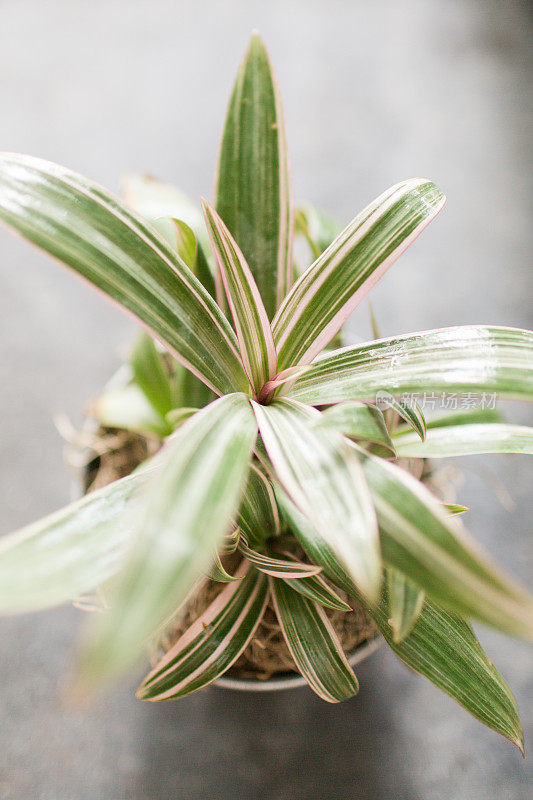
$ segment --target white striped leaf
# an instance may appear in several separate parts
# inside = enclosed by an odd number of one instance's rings
[[[214,559],[208,572],[208,576],[211,580],[222,583],[229,583],[235,581],[241,580],[241,577],[228,573],[223,564],[218,554],[216,554]]]
[[[394,642],[389,621],[389,604],[386,588],[379,604],[372,607],[367,605],[333,551],[282,491],[278,489],[276,495],[285,517],[311,561],[323,566],[324,574],[370,613],[390,647],[407,666],[429,679],[432,683],[451,697],[477,719],[514,743],[523,751],[522,729],[515,701],[505,681],[484,652],[468,623],[427,599],[416,624],[407,638],[398,644]]]
[[[85,690],[97,681],[118,674],[134,660],[144,639],[176,609],[199,576],[209,568],[213,552],[231,528],[232,517],[238,509],[247,478],[250,457],[257,433],[257,427],[248,399],[242,394],[232,394],[216,400],[189,419],[167,443],[163,454],[164,464],[156,479],[149,483],[141,514],[137,514],[136,527],[138,532],[126,565],[118,577],[110,598],[111,608],[94,627],[85,647],[79,686]]]
[[[439,603],[467,618],[472,617],[505,632],[526,638],[533,638],[533,599],[520,587],[516,585],[495,566],[453,517],[446,513],[441,504],[420,482],[401,468],[377,458],[365,455],[360,450],[365,475],[372,494],[380,529],[380,538],[384,561],[402,572]]]
[[[251,385],[257,395],[265,383],[277,373],[277,356],[267,313],[250,269],[240,249],[216,211],[204,199],[203,208],[214,254],[216,258],[237,334],[243,364]]]
[[[371,599],[377,596],[381,580],[381,563],[377,525],[371,499],[361,467],[347,440],[335,431],[313,427],[319,412],[289,401],[281,400],[267,406],[254,405],[262,439],[277,478],[295,503],[314,525],[340,556],[362,592]]]
[[[193,625],[184,633],[145,679],[136,694],[142,700],[160,701],[180,698],[208,685],[222,675],[237,659],[249,643],[264,613],[268,597],[268,580],[265,575],[244,563],[236,575],[237,580],[226,587]]]
[[[309,370],[299,378],[287,396],[313,405],[327,404],[354,399],[373,399],[380,390],[385,390],[396,396],[406,393],[458,393],[498,394],[501,398],[533,399],[533,333],[526,330],[502,327],[460,326],[394,337],[343,348],[323,355],[316,359]]]
[[[389,602],[389,617],[388,622],[393,632],[393,639],[395,643],[401,642],[409,635],[420,616],[425,601],[425,593],[409,580],[404,574],[393,568],[389,567],[386,572]]]
[[[270,578],[272,595],[277,616],[285,640],[297,667],[313,691],[324,700],[332,703],[342,701],[357,694],[359,688],[357,679],[348,662],[336,634],[322,608],[316,603],[294,590],[283,580]]]
[[[249,475],[245,493],[239,515],[238,523],[249,544],[255,547],[260,546],[269,538],[279,534],[280,527],[278,510],[271,482],[260,468],[256,464],[252,464]]]
[[[503,422],[503,416],[497,408],[480,407],[467,410],[459,411],[434,418],[428,421],[427,426],[428,429],[468,424]],[[399,434],[404,432],[404,429],[400,428],[396,431]]]
[[[115,574],[122,565],[133,535],[134,526],[127,512],[129,506],[138,507],[136,500],[150,473],[144,469],[92,493],[48,516],[0,539],[0,614],[12,614],[39,610],[70,602],[75,598],[91,592]]]
[[[408,424],[411,429],[415,431],[421,440],[424,441],[426,436],[427,424],[422,410],[416,401],[412,402],[406,402],[398,400],[387,391],[380,391],[376,393],[376,404],[381,408],[389,408]]]
[[[283,559],[273,557],[250,548],[242,536],[238,548],[242,555],[246,558],[259,570],[274,577],[284,578],[299,579],[316,575],[321,571],[321,567],[314,565],[302,563],[294,559],[283,558]]]
[[[288,578],[284,576],[280,576],[291,588],[305,596],[311,600],[325,607],[341,611],[351,611],[351,606],[343,600],[319,574],[308,577],[300,577],[297,579]]]
[[[317,425],[334,428],[347,437],[355,440],[369,442],[379,446],[379,455],[390,457],[395,455],[394,445],[390,437],[385,420],[381,411],[376,406],[358,401],[352,401],[336,404],[323,411]]]
[[[438,458],[493,453],[533,454],[533,427],[503,423],[473,424],[431,428],[424,443],[408,432],[395,436],[394,440],[398,455],[407,457]]]
[[[5,153],[0,155],[0,218],[39,247],[66,264],[136,318],[188,368],[219,394],[247,389],[247,381],[240,361],[235,335],[220,310],[198,280],[155,230],[108,192],[85,178],[57,165],[27,156]]]
[[[432,182],[422,179],[412,179],[391,187],[360,213],[337,237],[322,255],[303,273],[283,302],[273,322],[273,333],[278,349],[280,369],[297,364],[311,362],[333,338],[362,299],[388,268],[438,212],[446,200],[444,196]]]
[[[293,214],[284,120],[278,86],[265,48],[259,36],[254,34],[238,73],[229,105],[220,149],[216,186],[216,208],[241,249],[255,279],[269,317],[273,317],[278,306],[292,284],[292,244]]]

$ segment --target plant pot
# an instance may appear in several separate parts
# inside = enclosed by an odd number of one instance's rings
[[[87,415],[78,438],[68,444],[65,453],[65,459],[72,475],[71,488],[71,499],[77,499],[85,494],[90,483],[91,465],[97,456],[89,443],[97,434],[99,429],[97,420]],[[212,683],[219,687],[241,691],[262,692],[278,691],[307,686],[306,680],[299,674],[291,671],[277,673],[267,679],[256,679],[225,674]],[[361,642],[346,656],[352,668],[376,651],[384,640],[378,632]],[[104,386],[104,392],[126,384],[132,375],[128,365],[123,365]]]

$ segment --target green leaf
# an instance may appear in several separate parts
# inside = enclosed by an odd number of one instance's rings
[[[432,428],[428,433],[426,441],[422,442],[408,432],[395,436],[394,441],[399,456],[429,458],[439,458],[490,453],[510,453],[533,454],[533,428],[525,426],[502,423],[474,424]]]
[[[186,366],[219,394],[246,389],[248,384],[240,361],[235,335],[220,310],[193,274],[154,230],[104,189],[65,168],[26,155],[0,154],[0,218],[42,249],[62,261],[134,316]]]
[[[84,594],[93,591],[117,572],[124,562],[125,555],[132,539],[134,526],[127,512],[129,507],[138,508],[138,496],[150,473],[146,468],[100,489],[48,516],[0,539],[0,614],[11,614],[35,611],[67,603]]]
[[[396,654],[407,666],[429,679],[432,683],[451,697],[477,719],[515,744],[523,753],[523,735],[516,702],[506,682],[487,656],[478,641],[470,625],[459,617],[441,608],[431,601],[427,601],[415,626],[408,637],[400,643],[394,642],[391,629],[387,621],[387,597],[385,596],[379,609],[370,611],[387,642]]]
[[[257,286],[244,257],[240,249],[216,211],[204,199],[203,208],[214,254],[217,261],[237,334],[242,360],[251,385],[257,395],[265,383],[277,373],[277,355],[267,314]]]
[[[287,396],[312,405],[328,404],[353,399],[372,399],[379,390],[386,390],[396,396],[408,393],[440,392],[444,395],[465,392],[472,397],[474,392],[483,395],[496,393],[502,398],[533,399],[533,333],[526,330],[501,327],[465,326],[404,335],[344,348],[319,356],[307,371],[299,378]]]
[[[320,572],[321,568],[314,565],[306,564],[293,559],[286,558],[280,559],[254,550],[248,546],[244,538],[242,536],[239,545],[239,549],[243,556],[249,560],[257,569],[269,575],[276,577],[285,578],[300,579],[314,575]]]
[[[381,195],[349,224],[326,250],[300,277],[284,300],[273,322],[273,332],[278,351],[280,369],[297,364],[311,362],[333,338],[362,299],[389,267],[439,211],[445,200],[444,196],[432,182],[422,179],[412,179],[396,185]]]
[[[456,504],[443,503],[444,509],[452,516],[457,516],[465,513],[470,509],[467,507],[462,505]]]
[[[278,510],[272,486],[269,479],[260,468],[252,463],[244,497],[242,503],[238,523],[249,544],[255,547],[259,547],[268,539],[279,534],[280,527]]]
[[[497,409],[480,407],[464,411],[448,414],[429,420],[427,424],[427,429],[477,423],[486,423],[503,422],[503,418],[501,413]],[[397,434],[403,433],[404,429],[398,429]]]
[[[241,249],[256,281],[268,315],[271,319],[292,283],[292,205],[284,121],[278,86],[265,48],[259,36],[254,34],[238,73],[229,105],[220,149],[216,188],[216,208]]]
[[[351,401],[334,405],[322,412],[317,425],[336,429],[344,435],[354,440],[370,442],[379,446],[379,454],[385,457],[390,457],[395,455],[394,445],[388,432],[385,420],[381,411],[376,406],[356,401]]]
[[[196,274],[197,250],[197,241],[193,230],[186,223],[179,219],[173,218],[160,218],[162,219],[151,220],[152,224],[187,266]]]
[[[264,613],[268,597],[267,577],[244,563],[237,575],[238,580],[228,585],[201,616],[182,636],[144,680],[136,694],[141,700],[160,701],[183,697],[211,683],[223,674],[237,659],[249,643]]]
[[[287,645],[299,670],[309,685],[318,696],[328,702],[339,702],[355,695],[358,691],[358,682],[343,652],[339,641],[328,619],[320,606],[294,590],[283,580],[270,578],[272,595],[279,623]]]
[[[145,333],[141,331],[134,346],[130,359],[134,380],[143,392],[155,410],[163,417],[171,410],[173,406],[171,385],[168,372],[165,367],[162,355],[158,351],[152,338]]]
[[[224,583],[228,583],[241,580],[243,576],[232,575],[225,569],[219,556],[216,554],[208,573],[209,578],[214,581]]]
[[[424,604],[425,594],[402,573],[395,569],[389,567],[386,571],[389,601],[389,616],[388,623],[392,629],[394,642],[398,643],[402,641],[410,634],[420,615]]]
[[[303,236],[308,244],[314,259],[317,259],[339,234],[342,230],[342,226],[322,211],[311,205],[305,205],[297,208],[295,214],[295,234]]]
[[[139,387],[133,383],[107,390],[93,403],[90,410],[93,417],[104,427],[124,429],[163,438],[169,434],[172,429],[165,419],[158,414]]]
[[[343,560],[350,573],[363,593],[371,598],[376,596],[381,582],[381,564],[377,525],[371,500],[361,467],[346,439],[335,431],[313,427],[319,413],[291,401],[282,400],[263,407],[253,402],[263,442],[278,479],[291,498]]]
[[[515,701],[505,681],[484,652],[470,626],[456,615],[446,611],[427,599],[416,624],[408,637],[402,643],[395,643],[389,622],[389,602],[385,587],[380,604],[371,608],[367,605],[334,553],[284,493],[279,488],[275,494],[285,517],[311,561],[321,565],[326,576],[369,611],[387,642],[399,658],[412,669],[429,679],[432,683],[451,697],[482,723],[511,740],[523,751],[522,730]]]
[[[194,269],[195,274],[208,292],[214,298],[216,294],[213,273],[211,247],[200,208],[184,193],[172,185],[150,176],[137,174],[127,174],[122,181],[122,195],[127,205],[161,230],[171,247],[177,250],[176,231],[169,228],[168,219],[174,219],[186,224],[194,232],[198,245]]]
[[[213,552],[230,528],[232,516],[238,508],[248,473],[248,465],[257,433],[257,427],[247,398],[241,394],[232,394],[215,401],[189,419],[166,445],[162,470],[149,485],[142,513],[136,513],[137,536],[127,563],[110,596],[111,608],[94,627],[85,647],[79,686],[85,691],[98,681],[117,675],[134,660],[144,639],[176,609],[199,576],[209,568]]]
[[[173,409],[166,415],[166,419],[169,425],[175,430],[176,430],[200,409],[197,408],[181,407]]]
[[[495,567],[457,521],[445,512],[441,504],[419,481],[402,469],[381,459],[364,455],[361,450],[364,471],[373,499],[379,523],[382,552],[385,562],[401,571],[437,602],[467,618],[473,617],[507,633],[533,639],[533,599]]]
[[[305,577],[300,577],[297,579],[288,578],[284,576],[280,576],[291,588],[305,596],[311,600],[325,607],[342,611],[351,611],[351,606],[342,599],[329,585],[320,575]]]

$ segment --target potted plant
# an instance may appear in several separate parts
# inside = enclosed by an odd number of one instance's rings
[[[106,610],[93,616],[80,654],[76,688],[82,692],[125,672],[149,641],[159,653],[138,697],[155,701],[181,697],[212,683],[245,658],[244,675],[272,642],[278,658],[296,669],[319,696],[334,703],[355,695],[359,686],[345,654],[378,631],[402,661],[453,697],[474,716],[522,748],[522,731],[513,695],[480,646],[470,625],[471,618],[518,637],[533,637],[533,599],[491,562],[455,518],[466,508],[446,504],[431,491],[431,459],[473,453],[533,451],[533,428],[505,424],[492,407],[494,398],[533,399],[533,333],[519,329],[475,325],[422,332],[339,347],[341,326],[374,284],[444,205],[444,194],[428,179],[407,179],[383,193],[342,230],[308,206],[293,212],[283,117],[278,89],[264,46],[255,34],[236,78],[221,143],[214,204],[203,201],[203,214],[176,190],[152,178],[129,177],[122,202],[95,183],[59,166],[24,155],[0,154],[0,219],[74,270],[138,320],[146,330],[134,346],[129,373],[104,392],[92,409],[100,427],[90,433],[102,446],[85,475],[94,490],[62,510],[2,539],[0,546],[0,608],[3,613],[28,612],[99,592]],[[426,419],[416,398],[463,394],[478,400],[476,408]],[[313,262],[297,275],[292,250],[294,233],[310,245]],[[350,615],[359,620],[357,633],[342,621]]]

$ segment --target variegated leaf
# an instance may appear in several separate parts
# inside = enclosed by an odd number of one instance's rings
[[[445,200],[444,196],[432,182],[422,179],[412,179],[391,187],[366,208],[342,231],[328,248],[301,276],[283,302],[273,322],[274,339],[278,349],[280,370],[292,365],[310,363],[333,338],[362,299],[396,259],[440,210]]]
[[[298,507],[311,521],[340,556],[362,592],[370,598],[377,597],[381,580],[381,562],[377,526],[371,499],[362,470],[346,439],[333,430],[321,429],[313,426],[319,413],[296,403],[281,399],[268,406],[253,404],[259,424],[262,439],[277,478]]]
[[[215,257],[217,261],[238,338],[242,360],[252,387],[257,395],[265,383],[275,375],[277,370],[277,356],[267,313],[250,269],[240,249],[216,211],[204,199],[203,209]]]
[[[292,283],[292,203],[284,120],[278,86],[265,48],[259,36],[255,33],[239,70],[229,105],[220,149],[216,187],[216,208],[242,250],[260,291],[268,315],[271,319]]]
[[[432,683],[451,697],[482,723],[509,739],[523,751],[522,729],[515,701],[505,681],[484,652],[468,623],[427,599],[416,624],[410,634],[403,642],[395,643],[389,623],[389,604],[386,588],[379,604],[369,608],[332,550],[283,492],[277,489],[278,503],[297,538],[312,562],[322,565],[326,576],[369,611],[387,642],[399,658],[412,669],[429,679]]]
[[[385,562],[401,571],[437,602],[467,618],[475,618],[505,632],[526,638],[533,638],[533,598],[496,568],[455,519],[446,513],[439,502],[425,486],[404,470],[382,459],[366,456],[360,451],[366,478],[371,492],[379,523],[381,545]]]
[[[478,326],[460,326],[394,337],[343,348],[325,354],[316,359],[309,370],[299,378],[287,396],[312,405],[321,405],[356,399],[373,399],[380,390],[385,390],[398,397],[405,393],[463,393],[480,394],[482,400],[495,393],[502,398],[533,400],[533,332],[514,328]]]
[[[299,579],[315,575],[321,572],[321,568],[314,565],[306,564],[293,559],[283,558],[277,558],[257,551],[249,547],[244,538],[242,536],[239,545],[239,549],[243,556],[249,560],[257,569],[273,577]]]
[[[141,490],[148,480],[149,472],[145,469],[102,488],[48,516],[0,539],[0,614],[12,614],[39,610],[70,602],[75,598],[94,591],[116,573],[124,563],[124,558],[133,536],[134,526],[127,512],[130,504],[135,504]]]
[[[247,380],[240,361],[235,335],[220,310],[198,280],[155,230],[108,192],[85,178],[57,165],[27,156],[5,153],[0,155],[0,218],[35,244],[67,265],[135,317],[188,368],[219,394],[247,389]]]
[[[329,620],[319,605],[291,588],[286,582],[275,578],[270,578],[272,595],[279,623],[287,645],[299,670],[309,685],[317,695],[328,702],[339,702],[355,695],[358,691],[358,683]]]
[[[144,639],[178,606],[199,576],[209,568],[211,555],[231,526],[231,520],[238,508],[249,469],[249,461],[257,433],[257,427],[248,399],[242,394],[232,394],[215,401],[189,419],[168,442],[162,456],[164,464],[156,479],[149,483],[141,514],[137,514],[136,527],[138,532],[128,560],[110,595],[111,610],[101,617],[85,644],[79,688],[87,691],[95,682],[117,675],[134,660]]]
[[[425,594],[402,573],[390,566],[386,571],[389,602],[389,617],[388,622],[393,632],[393,639],[396,644],[403,641],[409,634],[418,620],[424,604]]]
[[[390,409],[402,419],[406,422],[409,427],[416,432],[419,438],[423,441],[425,440],[427,428],[425,417],[418,403],[414,400],[411,402],[406,402],[396,399],[393,395],[386,391],[380,391],[376,393],[376,404],[381,410]]]
[[[260,546],[269,538],[278,534],[280,527],[278,510],[271,482],[261,469],[256,464],[252,464],[249,475],[248,481],[239,516],[238,523],[249,544],[254,547]]]
[[[438,458],[493,453],[533,454],[533,428],[525,426],[502,423],[473,424],[431,428],[424,443],[408,432],[395,436],[394,440],[398,455],[407,457]]]
[[[161,701],[183,697],[211,683],[223,674],[236,661],[251,639],[263,615],[268,597],[268,578],[245,562],[235,577],[239,579],[226,587],[193,625],[184,633],[145,679],[136,694],[142,700]]]
[[[169,422],[156,411],[144,393],[136,384],[132,383],[111,388],[98,397],[90,407],[90,414],[103,427],[124,429],[144,434],[163,438],[171,433],[172,428]]]

